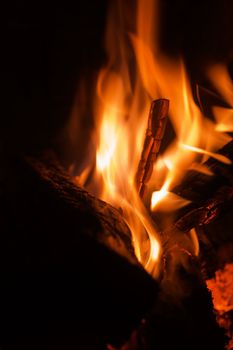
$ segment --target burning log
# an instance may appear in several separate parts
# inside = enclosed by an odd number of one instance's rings
[[[138,167],[136,175],[136,187],[141,198],[143,197],[146,189],[146,183],[149,181],[152,174],[154,161],[155,161],[158,154],[165,130],[166,125],[169,106],[169,100],[165,99],[159,99],[153,101],[151,105],[148,120],[148,125],[147,129],[140,161]]]
[[[138,262],[135,256],[131,241],[131,234],[118,210],[92,196],[82,189],[77,187],[57,162],[51,156],[39,158],[30,157],[24,158],[15,157],[8,160],[2,168],[0,205],[1,209],[1,285],[0,299],[1,315],[0,345],[7,344],[9,339],[17,339],[16,343],[26,349],[33,348],[41,341],[55,341],[59,343],[59,339],[73,340],[72,348],[86,349],[91,348],[105,349],[104,344],[108,342],[118,345],[125,341],[147,311],[157,295],[157,284],[145,271]],[[27,345],[29,337],[33,344]],[[10,276],[10,280],[3,276]]]
[[[218,160],[213,158],[209,158],[203,165],[210,170],[214,175],[210,176],[193,170],[188,172],[180,184],[173,189],[173,192],[180,196],[190,200],[195,203],[199,203],[212,197],[215,192],[220,188],[224,186],[233,186],[233,167],[232,163],[227,165],[219,162]],[[233,163],[233,141],[228,142],[222,149],[218,151],[218,154],[228,158]]]
[[[173,189],[173,192],[191,201],[191,203],[176,213],[176,218],[173,225],[161,231],[161,236],[163,240],[165,249],[171,249],[172,246],[179,245],[188,251],[192,251],[190,241],[187,237],[191,229],[196,228],[201,247],[200,256],[203,265],[206,278],[213,277],[215,272],[219,267],[217,250],[226,242],[226,237],[222,234],[221,230],[217,232],[206,234],[205,228],[222,213],[224,213],[232,207],[233,199],[233,164],[221,164],[217,159],[210,158],[204,164],[213,174],[212,176],[206,175],[193,170],[188,172],[180,184]],[[233,141],[231,141],[220,150],[218,154],[224,156],[233,161]],[[227,241],[232,243],[232,236],[229,236]]]

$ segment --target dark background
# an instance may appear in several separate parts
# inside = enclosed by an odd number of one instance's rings
[[[32,152],[45,147],[62,144],[67,153],[72,152],[67,136],[60,132],[68,120],[71,110],[78,84],[83,78],[91,84],[86,87],[91,97],[82,102],[86,106],[91,105],[92,93],[91,89],[97,73],[105,59],[104,44],[104,31],[108,4],[108,0],[94,1],[75,1],[74,5],[66,1],[53,3],[31,2],[24,0],[1,5],[1,91],[1,141],[4,151],[23,150],[27,152]],[[188,0],[161,0],[162,15],[161,46],[168,53],[174,55],[180,52],[184,56],[193,80],[202,81],[202,67],[206,62],[222,60],[230,63],[232,59],[233,47],[233,0]],[[80,122],[84,134],[88,137],[86,130],[91,124],[91,109],[89,108]]]

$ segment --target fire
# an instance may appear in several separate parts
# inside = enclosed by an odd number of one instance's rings
[[[207,70],[207,75],[209,79],[220,95],[229,105],[229,107],[233,108],[233,84],[228,71],[226,65],[219,63],[217,64],[212,64]]]
[[[106,50],[108,58],[106,66],[100,71],[97,84],[95,105],[96,125],[94,138],[96,142],[96,171],[92,178],[92,187],[102,199],[121,209],[124,217],[132,232],[136,256],[148,272],[155,276],[158,270],[158,262],[161,255],[161,246],[157,226],[150,216],[137,191],[135,184],[135,177],[141,154],[145,135],[150,104],[152,100],[163,97],[170,100],[170,111],[169,116],[175,132],[176,137],[154,164],[154,168],[148,187],[148,191],[151,195],[151,210],[155,211],[158,209],[170,212],[190,202],[171,193],[173,186],[181,180],[187,170],[195,166],[197,170],[212,175],[201,164],[205,157],[214,157],[223,162],[229,163],[228,159],[215,153],[216,149],[228,142],[228,136],[221,133],[222,127],[204,117],[200,109],[194,101],[192,90],[184,63],[181,58],[172,58],[164,56],[159,48],[158,41],[159,30],[158,21],[159,2],[152,0],[138,0],[135,13],[127,8],[128,4],[118,1],[112,6],[107,24],[106,43]],[[195,246],[195,251],[198,255],[198,242],[193,230],[191,236]],[[131,20],[127,17],[131,13]],[[224,92],[230,99],[228,92]]]
[[[156,205],[162,201],[168,194],[169,192],[167,190],[169,186],[169,182],[165,182],[165,183],[161,189],[161,190],[157,192],[153,192],[151,200],[151,207],[152,209],[156,207]]]
[[[207,71],[207,76],[212,84],[215,88],[224,101],[228,104],[228,108],[224,107],[214,106],[213,108],[213,112],[216,119],[216,130],[220,132],[233,132],[233,84],[226,66],[222,64],[218,63],[219,64],[214,64],[209,67]]]
[[[220,154],[215,153],[202,149],[198,147],[195,147],[188,145],[181,144],[181,148],[182,147],[187,150],[188,150],[201,154],[205,154],[225,164],[231,164],[231,161],[226,157]]]
[[[101,144],[97,153],[97,158],[96,156],[97,164],[97,168],[101,171],[108,167],[110,163],[112,158],[113,158],[116,147],[117,141],[114,126],[107,120],[106,119],[101,128]]]

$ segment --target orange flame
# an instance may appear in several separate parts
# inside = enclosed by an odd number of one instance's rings
[[[166,57],[160,52],[158,44],[158,2],[154,0],[138,0],[135,14],[127,8],[128,4],[119,1],[111,9],[107,25],[106,44],[108,59],[107,66],[100,71],[97,86],[97,96],[95,108],[96,116],[96,173],[93,182],[98,188],[102,188],[100,195],[102,199],[117,207],[121,207],[124,217],[132,232],[136,256],[146,269],[155,276],[158,270],[158,261],[161,254],[161,247],[155,224],[151,219],[140,198],[135,187],[135,177],[142,150],[150,104],[153,99],[164,97],[170,100],[170,117],[176,134],[176,138],[154,165],[154,169],[148,191],[152,193],[151,202],[151,208],[154,212],[156,209],[171,211],[187,204],[189,202],[170,193],[172,187],[181,180],[187,170],[193,167],[211,176],[211,173],[198,162],[198,154],[214,157],[223,162],[229,163],[228,159],[215,154],[215,150],[228,141],[227,135],[221,134],[215,124],[205,118],[194,101],[191,87],[183,61],[179,58],[173,59]],[[195,245],[195,253],[198,254],[198,241],[193,230],[190,235]],[[129,21],[128,14],[132,14]]]
[[[227,108],[216,106],[213,107],[213,112],[217,122],[216,126],[216,130],[220,132],[233,132],[233,83],[231,79],[228,71],[226,65],[218,63],[219,64],[214,64],[209,67],[207,71],[207,75],[209,79],[219,94],[222,98],[227,103],[229,107]]]

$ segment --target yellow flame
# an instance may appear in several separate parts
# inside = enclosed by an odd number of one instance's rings
[[[161,190],[153,192],[151,200],[151,208],[152,210],[167,196],[169,192],[168,191],[169,185],[169,181],[166,181],[161,189]]]
[[[191,202],[173,193],[168,191],[163,187],[165,187],[164,185],[160,191],[155,191],[152,193],[151,202],[151,210],[153,211],[157,210],[165,212],[173,212],[171,211],[175,209],[173,208],[179,209],[185,206]]]
[[[96,160],[97,158],[97,168],[99,171],[103,171],[105,169],[110,165],[112,159],[113,159],[116,146],[117,143],[116,132],[114,129],[114,125],[110,123],[108,119],[104,119],[103,126],[102,124],[101,131],[101,141],[97,155]]]

